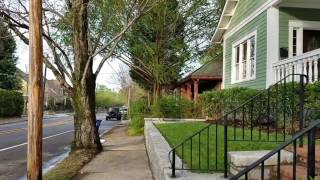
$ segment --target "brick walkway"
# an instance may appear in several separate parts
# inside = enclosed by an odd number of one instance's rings
[[[149,163],[144,142],[144,137],[140,136],[132,137],[127,135],[127,125],[123,125],[115,128],[104,137],[102,139],[107,140],[103,144],[104,150],[99,154],[79,172],[75,179],[80,180],[103,180],[107,179],[122,180],[153,180],[152,175],[150,170]]]

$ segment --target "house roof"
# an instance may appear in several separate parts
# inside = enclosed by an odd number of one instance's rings
[[[183,84],[184,83],[192,79],[196,79],[213,80],[222,80],[222,74],[223,64],[222,60],[213,60],[206,63],[194,71],[184,78],[179,81],[177,85]]]
[[[226,0],[224,8],[222,14],[221,14],[219,22],[214,34],[211,41],[214,43],[221,43],[223,38],[224,33],[228,30],[231,19],[234,14],[236,8],[239,1],[240,0]]]
[[[211,40],[212,43],[220,43],[224,40],[223,39],[224,34],[228,31],[230,31],[229,27],[231,20],[234,15],[237,8],[237,6],[240,0],[226,0],[224,8],[222,14],[221,14],[219,22],[214,34]],[[319,7],[319,0],[265,0],[265,5],[263,5],[263,8],[268,8],[277,4],[281,3],[281,6],[288,7],[308,7],[310,8],[315,7]],[[251,15],[250,14],[248,18],[249,20]],[[256,10],[259,12],[260,8]],[[251,13],[254,14],[258,12],[256,12]]]
[[[45,91],[46,95],[51,96],[60,96],[64,95],[62,89],[58,80],[48,80],[48,79],[46,80]],[[18,73],[22,79],[23,81],[28,82],[29,75],[18,68]]]

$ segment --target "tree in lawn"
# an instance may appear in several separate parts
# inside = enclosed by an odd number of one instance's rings
[[[16,47],[16,43],[13,36],[12,35],[9,31],[9,29],[1,20],[0,22],[0,89],[15,90],[17,90],[21,88],[20,80],[19,79],[17,74],[17,70],[16,66],[17,58],[14,53],[15,53]]]
[[[119,44],[125,35],[127,31],[137,20],[155,5],[148,0],[137,1],[123,0],[104,0],[100,1],[78,0],[62,0],[57,2],[53,0],[45,0],[43,3],[43,34],[45,51],[44,60],[46,65],[53,73],[62,86],[69,94],[71,98],[74,111],[74,126],[75,130],[74,135],[73,150],[80,149],[86,149],[101,150],[101,145],[99,138],[98,133],[95,127],[96,118],[95,113],[95,86],[96,79],[104,63],[111,58],[117,49]],[[28,45],[29,41],[25,34],[29,30],[27,1],[22,0],[6,0],[0,3],[0,17],[15,34],[24,42]],[[94,63],[97,68],[93,68]]]
[[[185,23],[183,18],[179,11],[178,2],[177,0],[164,0],[147,15],[141,18],[139,22],[133,27],[129,36],[127,36],[131,61],[134,66],[130,72],[132,79],[145,89],[152,92],[153,98],[153,103],[156,103],[160,95],[161,90],[166,89],[166,87],[180,78],[180,73],[185,62],[188,58],[188,55],[186,51],[186,45],[184,41],[184,29]],[[143,73],[135,68],[145,69]]]

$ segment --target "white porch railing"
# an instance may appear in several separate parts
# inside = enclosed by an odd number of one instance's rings
[[[320,72],[320,66],[319,68],[320,62],[320,49],[316,49],[316,50],[305,53],[301,55],[290,58],[277,62],[272,65],[274,73],[275,73],[275,82],[277,82],[282,79],[286,76],[290,74],[303,74],[308,75],[309,82],[311,83],[320,80],[319,78]]]

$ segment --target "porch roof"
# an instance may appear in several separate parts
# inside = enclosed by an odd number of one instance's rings
[[[223,64],[222,60],[212,60],[203,65],[199,68],[194,71],[184,78],[180,80],[177,84],[177,86],[178,86],[193,79],[206,80],[212,80],[221,81],[222,79],[222,74]]]
[[[214,43],[220,43],[222,42],[222,38],[224,34],[227,30],[232,17],[234,13],[237,6],[239,0],[226,0],[224,8],[222,14],[221,14],[219,22],[211,41]]]

